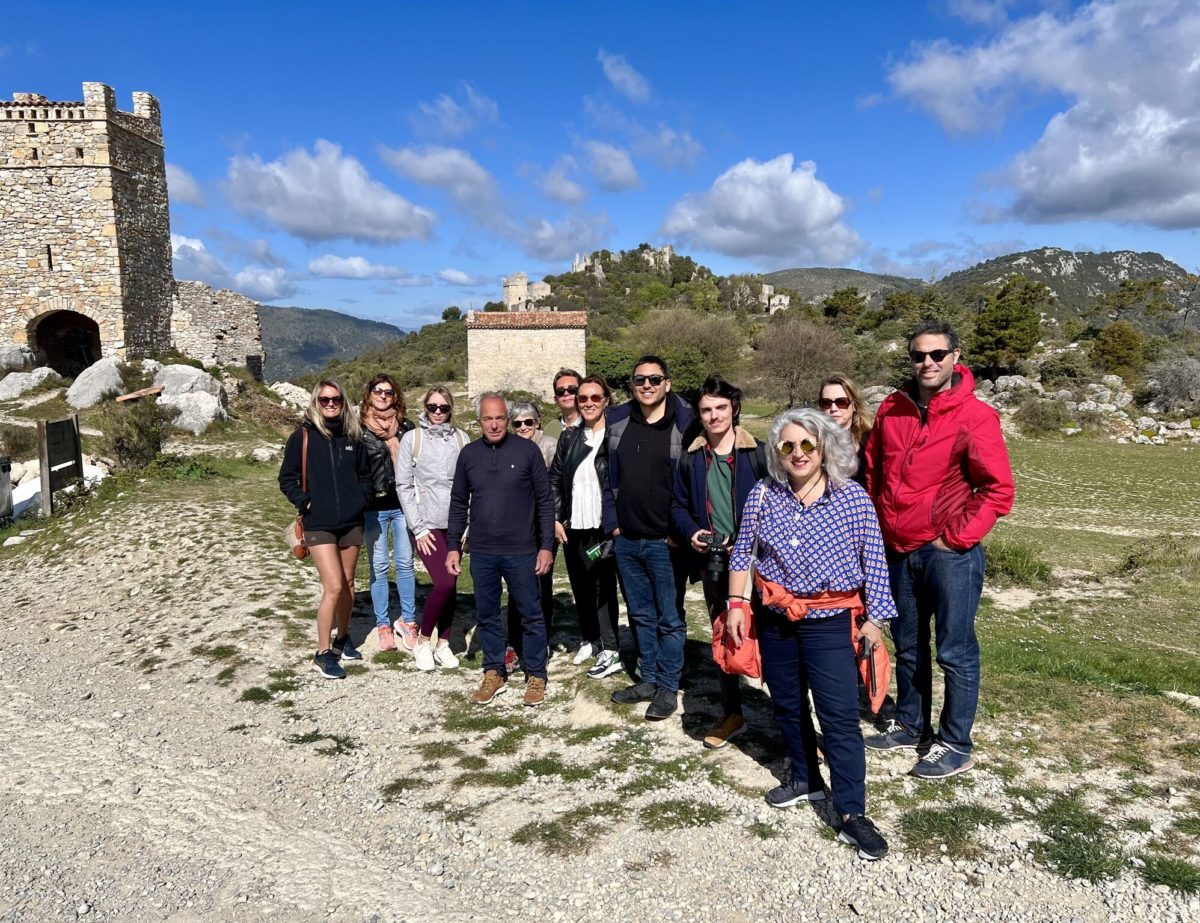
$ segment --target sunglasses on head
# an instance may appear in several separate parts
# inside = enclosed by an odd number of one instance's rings
[[[836,406],[839,409],[844,410],[849,408],[852,403],[851,399],[847,397],[840,397],[836,398],[820,398],[818,402],[819,409],[826,411]]]
[[[371,389],[371,393],[376,395],[393,396],[395,395],[395,390],[391,388],[376,387]]]
[[[665,381],[665,376],[661,375],[634,375],[632,381],[634,385],[639,387],[647,383],[655,387],[659,386]]]
[[[571,385],[573,386],[562,386],[554,388],[554,392],[557,397],[562,397],[568,395],[575,395],[578,390],[578,386]]]
[[[925,361],[926,357],[932,358],[935,363],[940,363],[953,351],[946,349],[939,349],[928,351],[914,350],[909,350],[909,358],[913,364],[921,364]]]
[[[426,405],[426,412],[432,414],[448,414],[451,410],[451,406],[447,404],[433,404],[431,403]]]
[[[521,419],[519,420],[513,420],[512,424],[514,428],[536,428],[539,421],[532,419]]]
[[[605,396],[602,394],[577,394],[577,402],[581,404],[588,403],[593,403],[600,404],[605,400]]]
[[[318,399],[318,403],[322,406],[341,406],[343,403],[343,398],[340,396],[320,396]]]
[[[780,455],[787,457],[793,454],[797,449],[806,455],[810,455],[817,449],[817,445],[809,439],[804,439],[798,442],[788,441],[781,441],[776,447]]]

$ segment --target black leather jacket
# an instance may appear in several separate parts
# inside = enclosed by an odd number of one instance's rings
[[[549,471],[550,480],[555,500],[555,520],[569,528],[571,510],[571,495],[575,474],[580,464],[588,455],[589,449],[583,436],[583,426],[572,426],[565,429],[559,437],[554,458]],[[602,440],[594,460],[602,497],[608,484],[608,463],[607,440]]]
[[[372,493],[367,509],[373,511],[399,509],[401,505],[397,492],[395,478],[395,463],[384,441],[364,426],[362,432],[362,439],[370,464],[372,487]],[[414,424],[406,419],[399,424],[397,439],[414,428]]]

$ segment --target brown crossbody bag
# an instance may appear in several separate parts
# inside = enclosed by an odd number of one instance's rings
[[[298,512],[294,523],[289,524],[285,531],[285,538],[293,556],[298,559],[306,558],[309,554],[309,550],[305,543],[304,532],[303,513]],[[307,492],[307,459],[308,429],[302,429],[302,462],[301,485],[302,491]]]

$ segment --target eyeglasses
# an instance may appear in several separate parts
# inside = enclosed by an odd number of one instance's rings
[[[513,428],[536,428],[539,421],[532,419],[521,419],[512,421]]]
[[[640,387],[647,383],[655,387],[659,386],[665,381],[665,376],[661,375],[634,375],[632,381],[635,386]]]
[[[787,457],[793,454],[797,449],[806,455],[811,455],[817,450],[818,446],[809,439],[804,439],[799,442],[785,441],[780,442],[776,447],[780,455]]]
[[[320,396],[318,399],[318,403],[322,406],[341,406],[343,403],[343,398],[340,396]]]
[[[578,386],[562,386],[554,388],[555,397],[562,397],[568,395],[575,395],[578,390]]]
[[[602,404],[606,398],[603,394],[577,394],[577,402],[580,404],[591,403]]]
[[[391,388],[376,387],[371,389],[371,393],[376,395],[391,396],[395,396],[395,390]]]
[[[851,399],[847,397],[831,398],[820,398],[818,401],[818,406],[820,410],[827,411],[835,406],[839,409],[844,410],[849,408],[852,403]]]
[[[936,363],[940,363],[953,351],[946,349],[939,349],[928,351],[914,350],[909,351],[909,358],[913,364],[923,364],[927,356]]]
[[[448,414],[451,410],[451,406],[447,404],[427,404],[425,410],[431,414]]]

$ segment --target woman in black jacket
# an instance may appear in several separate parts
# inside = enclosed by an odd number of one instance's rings
[[[587,376],[579,386],[575,399],[581,418],[580,426],[568,426],[560,435],[549,476],[555,496],[555,534],[562,544],[582,635],[582,642],[573,662],[578,666],[595,654],[595,663],[588,671],[588,677],[599,678],[611,675],[623,669],[619,654],[617,582],[615,560],[605,543],[608,538],[601,528],[601,503],[607,481],[608,461],[605,443],[605,412],[611,400],[611,392],[606,381],[598,376]]]
[[[322,579],[323,592],[317,611],[318,646],[313,667],[326,678],[339,679],[347,675],[338,662],[341,658],[362,659],[348,635],[354,596],[354,575],[363,538],[363,516],[371,491],[371,472],[357,417],[350,411],[342,385],[330,380],[322,380],[313,391],[311,404],[299,429],[288,439],[278,480],[282,491],[303,516],[305,543]],[[307,489],[301,487],[304,478]]]

